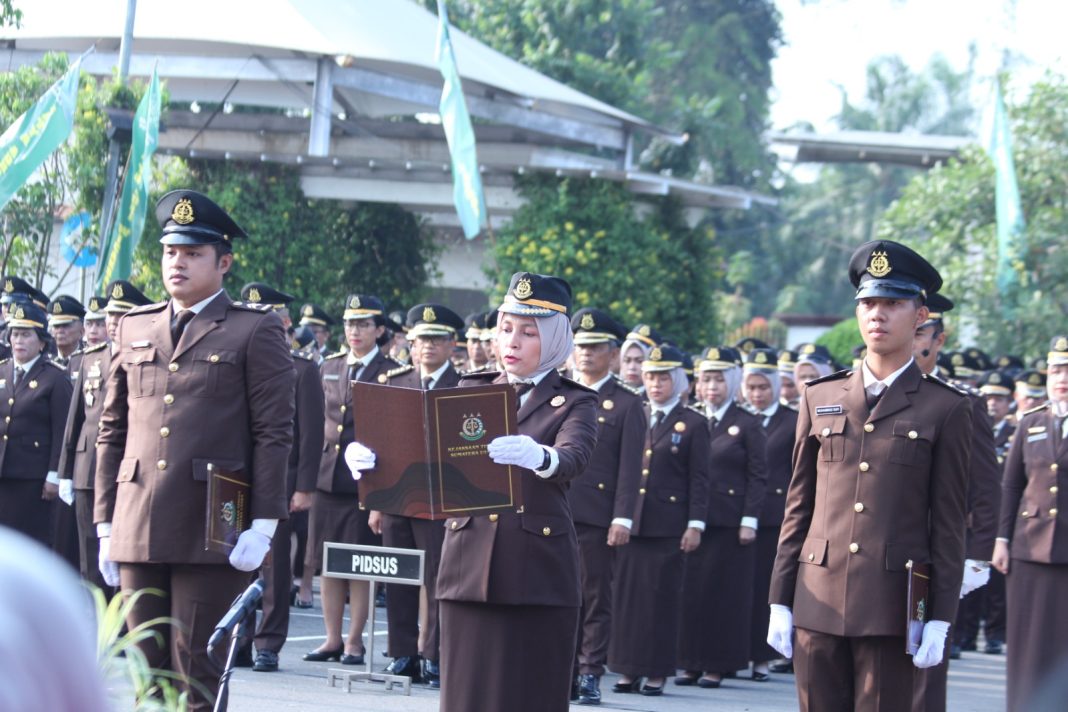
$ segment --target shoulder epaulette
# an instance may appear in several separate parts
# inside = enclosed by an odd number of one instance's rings
[[[849,376],[853,373],[853,369],[844,369],[816,379],[807,382],[807,385],[811,385],[838,380]]]
[[[313,354],[302,350],[291,350],[291,355],[295,358],[299,358],[303,360],[311,361],[313,358]]]
[[[970,395],[967,392],[962,390],[956,386],[930,374],[924,373],[922,378],[927,381],[941,386],[962,397]]]
[[[978,397],[982,396],[982,393],[976,388],[964,382],[954,379],[948,379],[946,382],[969,396]]]
[[[692,404],[688,404],[684,407],[698,414],[703,418],[708,419],[708,415],[704,409],[697,405]]]
[[[94,353],[98,351],[103,350],[105,347],[109,346],[108,342],[104,342],[91,346],[86,347],[80,350],[75,354],[87,354]]]
[[[240,301],[232,301],[231,306],[237,309],[256,313],[265,314],[272,310],[271,305],[265,304]]]
[[[151,313],[162,310],[168,303],[165,301],[135,307],[129,311],[124,315]]]
[[[386,379],[391,378],[410,372],[414,370],[414,365],[408,364],[390,370],[385,373]]]
[[[347,356],[348,352],[346,351],[341,351],[324,357],[324,360],[330,360],[342,357]]]
[[[641,390],[628,384],[616,374],[612,374],[612,377],[616,385],[637,396],[641,397],[645,394]]]
[[[0,361],[0,365],[2,365],[6,363],[11,360],[10,357],[9,358],[5,358],[1,360]]]
[[[798,414],[799,410],[798,404],[784,403],[780,401],[780,407],[790,410]]]
[[[57,364],[53,361],[49,360],[45,360],[44,363],[64,372],[66,371],[66,366]]]
[[[577,387],[585,391],[592,393],[596,393],[598,392],[582,384],[577,381],[565,376],[561,375],[561,380],[569,384]]]
[[[1034,413],[1041,411],[1050,407],[1050,403],[1047,402],[1040,405],[1025,411],[1019,414],[1019,417],[1025,416]]]

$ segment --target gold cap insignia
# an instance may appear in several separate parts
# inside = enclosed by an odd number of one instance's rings
[[[674,430],[679,433],[685,432],[686,428],[686,424],[683,422],[677,422],[674,426]]]
[[[1055,349],[1059,351],[1064,351],[1068,350],[1068,338],[1060,337],[1056,342]]]
[[[955,366],[959,366],[964,364],[965,360],[963,355],[958,353],[953,355],[951,359],[951,364]]]
[[[112,298],[121,299],[124,297],[124,292],[123,288],[121,284],[115,284],[112,290],[111,294]]]
[[[563,405],[567,399],[562,395],[557,395],[550,400],[550,405],[554,407],[559,407]]]
[[[988,383],[998,385],[1002,383],[1001,375],[997,373],[992,373],[988,379]]]
[[[740,431],[740,427],[733,425],[728,428],[728,434],[732,436],[737,436]]]
[[[92,297],[89,302],[89,310],[93,312],[97,312],[101,311],[102,307],[101,302],[97,297]]]
[[[529,299],[533,293],[533,289],[530,280],[526,278],[521,278],[516,285],[513,291],[515,296],[521,300]]]
[[[302,313],[306,316],[314,316],[314,308],[310,305],[305,305]]]
[[[590,330],[594,328],[596,324],[592,314],[587,312],[582,318],[580,324],[580,328],[586,330]]]
[[[55,302],[52,309],[53,314],[62,314],[62,306],[59,302]]]
[[[422,316],[424,322],[432,322],[436,321],[436,314],[434,309],[430,306],[426,306],[423,311]]]
[[[24,309],[20,306],[15,309],[16,310],[14,314],[15,319],[21,320],[25,318]]]
[[[4,291],[10,293],[14,292],[14,286],[12,280],[9,279],[5,281]]]
[[[192,202],[187,198],[182,198],[175,206],[172,212],[171,218],[177,223],[181,225],[187,225],[195,220]]]
[[[249,292],[248,298],[250,302],[254,302],[257,303],[261,301],[261,295],[257,288],[252,288]]]
[[[1028,384],[1034,386],[1042,386],[1041,378],[1041,374],[1033,373],[1028,378]]]
[[[720,353],[718,348],[710,348],[707,354],[707,360],[715,361],[720,360]]]
[[[801,352],[803,354],[810,354],[814,353],[816,349],[814,344],[807,344],[802,347]]]
[[[360,308],[360,299],[358,295],[354,295],[351,299],[349,303],[349,308],[355,309]]]
[[[758,352],[754,358],[755,362],[759,364],[763,364],[767,363],[767,355],[763,352]]]
[[[649,359],[652,361],[662,361],[662,353],[660,348],[656,346],[650,353]]]
[[[606,399],[602,404],[602,408],[605,410],[612,410],[614,407],[614,402],[610,399]]]
[[[867,270],[874,278],[880,278],[885,276],[891,272],[891,265],[886,251],[880,252],[872,252],[871,259]]]
[[[642,325],[638,330],[638,334],[641,336],[646,337],[650,336],[650,327],[647,325]]]

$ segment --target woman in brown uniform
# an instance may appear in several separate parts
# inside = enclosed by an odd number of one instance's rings
[[[518,435],[495,438],[488,447],[494,462],[521,467],[522,511],[447,519],[437,584],[440,605],[441,711],[468,712],[475,710],[508,710],[512,712],[562,712],[568,710],[580,604],[578,543],[566,497],[567,483],[584,472],[596,444],[597,393],[560,376],[557,370],[572,351],[570,286],[563,279],[523,272],[515,274],[498,313],[497,348],[504,371],[470,374],[461,381],[461,387],[491,383],[511,383],[518,393]]]
[[[643,365],[643,380],[649,401],[647,414],[650,422],[643,451],[642,474],[629,545],[619,550],[612,592],[612,624],[608,656],[608,668],[622,675],[613,692],[638,691],[641,678],[646,677],[645,686],[640,688],[643,695],[661,695],[666,677],[674,673],[684,562],[683,555],[699,547],[707,513],[709,440],[706,418],[684,402],[690,386],[683,369],[683,355],[675,346],[654,347]]]
[[[9,306],[7,326],[12,356],[0,362],[0,514],[0,524],[22,532],[49,547],[51,532],[51,511],[58,493],[58,465],[63,443],[63,434],[72,393],[72,385],[64,369],[52,363],[42,352],[48,342],[45,311],[29,301]]]
[[[681,627],[678,645],[678,666],[686,671],[676,679],[676,684],[714,688],[720,685],[723,675],[747,666],[750,659],[750,619],[753,606],[753,580],[756,550],[754,545],[766,484],[766,435],[759,420],[735,402],[742,376],[740,352],[730,347],[710,347],[699,362],[700,379],[704,381],[710,433],[709,473],[710,479],[707,525],[701,545],[688,562],[683,585]]]
[[[1032,709],[1028,704],[1041,684],[1068,653],[1068,609],[1063,602],[1068,588],[1068,513],[1058,504],[1060,485],[1068,486],[1068,437],[1064,423],[1068,414],[1068,335],[1053,338],[1048,359],[1047,390],[1050,402],[1022,413],[1006,460],[1002,486],[1001,519],[991,564],[1006,576],[1008,711]]]
[[[768,597],[772,570],[785,509],[785,496],[792,473],[792,456],[798,412],[780,401],[780,382],[781,374],[776,365],[776,353],[772,350],[757,350],[749,354],[743,367],[744,389],[748,400],[767,435],[766,454],[767,479],[766,494],[758,519],[759,527],[757,532],[750,651],[750,657],[753,662],[752,679],[763,682],[769,679],[769,662],[781,656],[766,643],[770,609],[763,603]]]

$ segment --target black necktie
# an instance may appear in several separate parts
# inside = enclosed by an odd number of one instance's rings
[[[172,327],[172,345],[177,346],[184,331],[189,322],[194,318],[195,314],[190,310],[182,310],[177,315],[174,323]]]
[[[523,395],[524,395],[534,388],[534,384],[530,382],[514,382],[511,384],[516,394],[517,410],[522,404],[521,400]]]
[[[14,373],[14,381],[13,385],[16,387],[21,380],[24,373],[24,369],[20,366],[15,366]]]
[[[866,400],[869,411],[873,410],[887,389],[885,387],[877,394],[873,395],[869,390],[865,389]]]
[[[650,427],[650,430],[655,429],[659,425],[663,415],[663,411],[655,410],[652,415]]]
[[[433,376],[427,376],[422,379],[422,386],[424,390],[430,390],[433,382]]]

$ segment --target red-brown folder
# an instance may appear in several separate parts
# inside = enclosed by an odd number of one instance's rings
[[[234,547],[240,534],[250,526],[250,482],[245,472],[236,472],[223,469],[214,464],[208,464],[208,474],[205,549],[228,555]]]
[[[913,656],[919,648],[922,641],[923,628],[927,620],[929,605],[928,599],[930,576],[930,564],[916,563],[910,559],[906,564],[906,569],[908,580],[906,622],[905,630],[906,642],[906,653]]]

